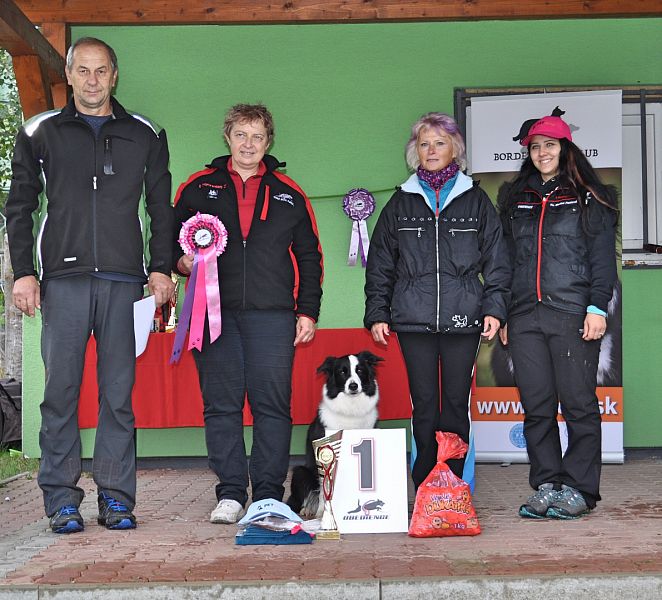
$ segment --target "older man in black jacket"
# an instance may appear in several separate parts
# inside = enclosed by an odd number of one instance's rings
[[[143,116],[130,114],[110,95],[118,76],[116,55],[112,48],[97,38],[80,38],[67,54],[66,73],[74,98],[63,109],[44,113],[25,123],[18,135],[12,164],[13,176],[7,206],[7,226],[11,259],[15,277],[14,304],[29,317],[42,310],[42,355],[46,369],[46,385],[41,411],[40,443],[42,454],[38,479],[53,532],[68,533],[82,530],[85,526],[78,509],[85,493],[77,484],[81,471],[81,449],[77,418],[77,408],[87,342],[93,330],[98,347],[99,417],[94,453],[93,476],[98,489],[99,523],[110,529],[128,529],[137,526],[133,511],[136,492],[135,456],[131,396],[135,373],[133,303],[142,297],[145,281],[158,306],[166,302],[174,290],[170,275],[172,214],[170,202],[171,178],[168,168],[169,155],[165,133]],[[139,206],[143,194],[150,219],[149,266],[146,272]],[[36,240],[32,221],[36,212],[41,224]]]

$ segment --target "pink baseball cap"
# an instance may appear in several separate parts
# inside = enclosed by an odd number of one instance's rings
[[[569,127],[560,117],[554,116],[545,116],[533,124],[530,128],[526,136],[520,142],[522,146],[527,146],[534,135],[544,135],[552,138],[559,139],[564,138],[572,142],[571,131]]]

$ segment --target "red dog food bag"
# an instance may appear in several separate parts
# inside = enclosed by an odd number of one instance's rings
[[[462,458],[466,453],[468,446],[457,434],[437,431],[436,436],[438,444],[437,463],[417,491],[413,513],[408,533],[411,537],[435,537],[476,535],[482,532],[472,503],[469,485],[453,473],[445,462],[449,459]]]

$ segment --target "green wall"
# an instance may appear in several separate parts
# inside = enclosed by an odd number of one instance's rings
[[[71,36],[93,35],[107,40],[118,52],[120,71],[117,97],[126,107],[148,115],[166,128],[170,142],[174,187],[212,158],[226,152],[220,133],[221,119],[228,106],[240,101],[263,101],[272,109],[276,124],[276,140],[271,153],[288,163],[287,173],[305,189],[313,201],[325,256],[325,286],[320,328],[360,327],[363,308],[363,269],[345,266],[350,224],[341,211],[341,197],[351,188],[364,187],[374,192],[380,210],[394,186],[407,176],[402,153],[412,121],[429,110],[453,111],[453,88],[462,87],[653,84],[662,82],[662,63],[650,57],[662,56],[661,19],[586,19],[582,20],[392,24],[149,27],[76,27]],[[651,413],[660,407],[654,376],[634,376],[658,363],[662,353],[644,352],[635,334],[662,325],[639,307],[655,280],[660,279],[656,271],[624,273],[625,317],[625,446],[662,446],[662,431],[653,431]],[[39,324],[33,321],[25,327],[25,450],[37,455],[38,403],[42,393],[43,370],[39,359]],[[175,446],[185,453],[201,448],[200,431],[171,432],[161,443],[152,431],[138,437],[144,452],[170,454]],[[300,440],[297,433],[293,447],[297,451]]]
[[[662,305],[662,271],[658,269],[624,269],[622,273],[623,289],[623,375],[624,397],[624,446],[629,447],[662,447],[662,370],[660,366],[662,362]]]

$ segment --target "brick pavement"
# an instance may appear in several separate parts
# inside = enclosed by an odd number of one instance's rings
[[[353,582],[426,581],[430,578],[536,578],[552,576],[581,577],[645,576],[662,596],[662,457],[630,458],[625,465],[604,465],[603,470],[602,501],[595,512],[577,521],[522,520],[515,510],[528,493],[526,465],[503,466],[486,464],[477,465],[477,488],[474,500],[483,533],[475,537],[415,539],[403,534],[347,534],[340,542],[318,541],[309,546],[235,546],[235,526],[212,525],[207,518],[214,505],[214,477],[204,468],[139,469],[137,517],[140,525],[135,531],[112,532],[96,525],[96,501],[92,479],[84,477],[81,483],[87,495],[80,509],[88,525],[83,533],[61,536],[51,534],[42,511],[41,495],[35,480],[19,479],[0,489],[0,591],[38,586],[223,582]]]

